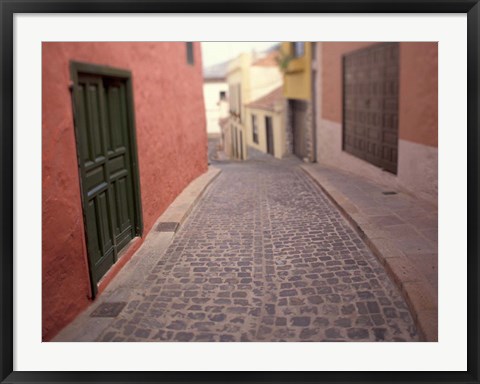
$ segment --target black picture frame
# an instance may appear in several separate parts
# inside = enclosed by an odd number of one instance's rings
[[[0,266],[1,270],[0,335],[0,380],[4,383],[34,382],[39,383],[130,382],[134,383],[171,382],[292,382],[352,383],[365,382],[385,383],[389,382],[404,383],[430,382],[435,383],[479,383],[479,296],[480,288],[479,283],[478,240],[480,235],[478,222],[479,204],[479,126],[479,54],[480,50],[479,29],[480,7],[479,0],[300,0],[221,1],[167,0],[79,1],[53,0],[26,1],[0,0],[1,50],[1,71],[0,86],[1,90],[0,183],[0,202],[1,224],[0,237],[1,251]],[[13,225],[14,221],[13,160],[13,18],[16,13],[242,13],[271,13],[272,9],[277,13],[467,13],[468,79],[468,142],[467,146],[468,168],[468,298],[468,332],[467,371],[463,372],[279,372],[22,372],[13,370]]]

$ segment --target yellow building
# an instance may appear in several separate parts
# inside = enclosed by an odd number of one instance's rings
[[[284,77],[283,94],[287,100],[287,117],[286,138],[288,151],[294,154],[304,161],[315,161],[316,144],[315,139],[314,114],[313,110],[314,104],[312,86],[315,74],[312,70],[312,62],[314,61],[315,43],[307,42],[284,42],[281,44],[280,57],[280,64],[282,68]]]
[[[252,152],[256,150],[273,155],[277,158],[281,158],[286,154],[285,127],[285,119],[286,105],[282,87],[279,87],[263,97],[256,100],[246,105],[246,128],[247,143]]]
[[[283,79],[282,75],[275,60],[276,51],[272,50],[261,53],[243,53],[229,63],[227,74],[227,81],[229,89],[229,94],[230,116],[228,122],[223,123],[223,135],[225,139],[225,146],[224,150],[229,157],[234,159],[243,160],[247,158],[248,137],[247,136],[247,116],[246,105],[253,101],[266,95],[282,85]]]

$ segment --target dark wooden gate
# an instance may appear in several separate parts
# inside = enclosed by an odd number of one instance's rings
[[[364,49],[345,55],[343,61],[344,94],[343,127],[343,149],[347,152],[390,172],[397,174],[398,139],[399,47],[398,43],[380,43]]]
[[[267,153],[274,155],[274,146],[273,135],[272,118],[268,116],[265,117],[266,137],[267,149]]]
[[[298,100],[290,100],[291,110],[291,124],[293,132],[293,150],[295,155],[302,159],[307,157],[306,142],[306,118],[307,106],[306,102]]]
[[[80,63],[71,63],[73,86],[75,126],[84,218],[86,230],[87,246],[92,286],[95,295],[98,282],[118,259],[119,253],[132,238],[141,235],[142,229],[135,134],[131,82],[131,76],[129,72],[110,68]]]

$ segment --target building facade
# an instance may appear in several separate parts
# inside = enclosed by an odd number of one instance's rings
[[[230,116],[228,122],[223,124],[224,128],[225,145],[224,149],[227,155],[231,158],[239,160],[244,160],[248,157],[247,126],[247,118],[246,105],[251,102],[266,95],[279,87],[282,83],[282,76],[275,59],[277,54],[276,49],[270,51],[259,53],[243,53],[229,63],[227,76],[227,80],[229,88],[229,102]]]
[[[256,150],[273,156],[280,159],[287,153],[285,123],[287,106],[282,87],[279,87],[265,96],[258,99],[246,105],[246,130],[247,144],[249,148],[249,153],[253,153]]]
[[[199,43],[88,43],[43,43],[42,48],[42,334],[44,340],[49,340],[88,306],[92,299],[101,292],[139,247],[157,219],[181,191],[194,179],[207,170],[207,140],[202,85],[202,63]]]
[[[314,94],[313,89],[315,73],[312,63],[315,59],[315,43],[309,42],[283,42],[281,45],[280,60],[280,66],[282,67],[284,76],[283,88],[284,96],[287,100],[286,135],[287,149],[288,153],[294,154],[303,161],[312,162],[316,160],[315,137],[315,122],[313,109],[314,103]]]
[[[414,42],[384,43],[355,42],[335,43],[316,43],[316,58],[313,72],[320,75],[312,79],[315,100],[314,109],[316,120],[316,155],[318,162],[334,166],[371,179],[381,184],[403,190],[437,205],[438,179],[438,43],[418,43]]]
[[[204,81],[203,85],[205,109],[207,124],[207,133],[209,137],[219,137],[221,133],[220,120],[228,116],[229,112],[228,105],[228,85],[226,81],[226,72],[228,63],[220,63],[220,64],[206,68],[204,72]]]

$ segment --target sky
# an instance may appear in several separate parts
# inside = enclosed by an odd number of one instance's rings
[[[221,62],[226,61],[235,57],[242,52],[247,52],[253,50],[260,51],[270,47],[277,43],[273,42],[202,42],[202,54],[203,66],[204,68]]]

